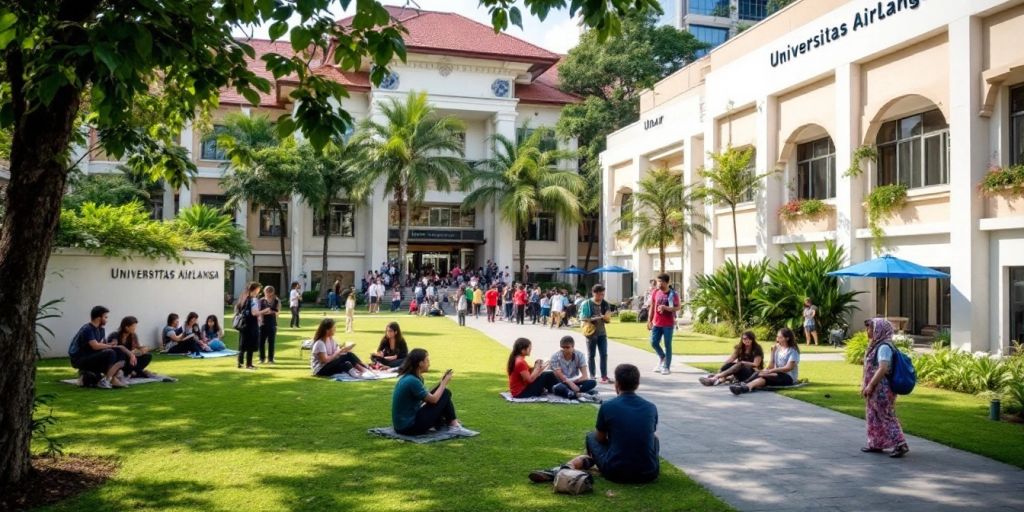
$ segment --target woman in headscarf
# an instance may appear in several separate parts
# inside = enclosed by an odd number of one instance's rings
[[[861,448],[863,452],[878,453],[891,448],[890,457],[896,458],[903,457],[909,450],[899,421],[895,414],[895,405],[896,395],[892,390],[887,375],[891,371],[895,349],[892,343],[893,327],[887,319],[875,318],[867,325],[869,342],[864,361],[863,380],[861,392],[866,401],[867,446]]]

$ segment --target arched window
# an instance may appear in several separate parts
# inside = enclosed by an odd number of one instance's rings
[[[948,160],[949,137],[947,124],[940,110],[936,109],[884,123],[877,137],[878,161],[877,184],[884,185],[899,183],[911,188],[945,184],[949,183]]]
[[[825,137],[820,139],[800,144],[797,148],[797,199],[827,199],[835,197],[835,175],[836,171],[835,152],[835,147],[830,137]]]

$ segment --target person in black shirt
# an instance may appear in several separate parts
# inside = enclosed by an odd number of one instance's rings
[[[261,320],[259,344],[259,360],[261,364],[265,363],[274,364],[275,348],[278,315],[281,308],[281,300],[276,296],[276,292],[274,286],[266,286],[264,289],[264,298],[260,300],[260,312]]]
[[[730,376],[737,382],[745,382],[760,370],[763,369],[764,355],[763,349],[757,341],[755,334],[751,331],[746,331],[741,336],[741,341],[735,346],[732,354],[725,362],[718,373],[698,378],[704,386],[713,386],[729,380]]]
[[[401,366],[408,353],[408,348],[400,327],[398,322],[391,322],[387,325],[384,337],[381,340],[376,352],[371,355],[371,359],[378,369],[397,368]]]
[[[617,397],[602,404],[597,416],[596,430],[587,434],[585,443],[587,453],[574,458],[566,464],[549,470],[535,470],[529,476],[532,482],[551,482],[560,469],[588,470],[596,465],[604,478],[617,483],[647,483],[656,480],[660,472],[659,450],[660,446],[656,433],[658,414],[656,406],[635,394],[640,378],[639,368],[630,364],[622,364],[615,368],[614,374]]]
[[[135,356],[128,357],[129,352],[116,344],[106,342],[105,329],[109,310],[102,306],[94,306],[91,311],[91,321],[83,325],[73,339],[69,348],[69,354],[72,366],[82,372],[94,372],[102,375],[97,387],[105,389],[126,387],[118,375],[124,366],[126,360],[132,361]]]
[[[127,378],[149,378],[155,375],[146,369],[153,358],[147,347],[141,345],[136,334],[138,320],[133,316],[126,316],[122,320],[118,329],[107,337],[106,341],[128,350],[129,354],[122,371]]]

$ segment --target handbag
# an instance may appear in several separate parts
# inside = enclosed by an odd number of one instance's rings
[[[246,308],[242,307],[240,311],[238,307],[236,307],[236,311],[232,323],[233,328],[240,331],[245,329],[247,323],[246,314]]]
[[[591,300],[587,300],[581,307],[580,318],[583,319],[582,323],[582,333],[585,337],[589,338],[595,335],[597,330],[595,323],[589,320],[592,314],[593,307],[597,305]]]
[[[554,491],[563,494],[577,495],[592,492],[593,488],[593,477],[589,472],[573,469],[562,469],[555,474],[554,485]]]

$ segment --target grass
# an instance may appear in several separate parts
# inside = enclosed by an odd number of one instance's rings
[[[508,385],[503,370],[507,351],[494,341],[444,319],[394,315],[356,316],[356,334],[337,337],[358,342],[357,351],[363,357],[375,348],[388,321],[399,319],[411,346],[429,349],[433,367],[426,380],[430,387],[446,367],[456,369],[452,387],[459,415],[468,427],[482,431],[479,437],[421,446],[368,436],[365,429],[390,424],[390,397],[395,381],[340,383],[310,377],[307,351],[299,359],[298,343],[311,336],[324,311],[305,310],[301,330],[279,329],[277,364],[251,372],[236,369],[234,358],[193,360],[177,356],[157,356],[151,369],[180,378],[176,384],[152,384],[112,391],[73,388],[55,381],[74,376],[65,358],[40,361],[37,376],[37,392],[58,394],[53,410],[59,421],[52,431],[70,453],[117,457],[120,471],[102,487],[48,509],[60,511],[97,510],[380,510],[420,511],[447,510],[548,510],[574,508],[589,510],[729,510],[725,504],[663,460],[661,479],[651,486],[619,485],[598,478],[594,494],[578,497],[553,494],[549,485],[531,485],[525,476],[531,468],[555,466],[581,451],[584,433],[593,427],[597,408],[505,403],[496,395]],[[227,346],[236,346],[236,333],[229,331]]]
[[[721,355],[726,356],[732,353],[733,348],[739,339],[723,338],[695,333],[689,330],[677,329],[673,337],[673,354],[682,355]],[[638,348],[646,350],[653,353],[654,351],[650,344],[650,335],[645,323],[621,323],[616,320],[607,326],[608,335],[610,339]],[[838,353],[842,351],[828,345],[812,346],[801,345],[801,351],[808,353]],[[760,340],[764,346],[765,341]]]
[[[988,400],[978,396],[918,385],[911,395],[898,397],[897,414],[906,433],[910,433],[949,446],[978,454],[1024,468],[1024,444],[1018,441],[1024,433],[1024,426],[1007,422],[996,422],[988,419]],[[816,362],[800,364],[800,377],[809,379],[811,385],[793,390],[781,391],[784,395],[863,419],[865,412],[864,399],[859,395],[863,367],[843,362]],[[696,364],[702,369],[713,371],[717,369],[716,365]]]

